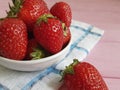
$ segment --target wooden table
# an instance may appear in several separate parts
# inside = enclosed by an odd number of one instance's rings
[[[109,90],[120,90],[120,52],[120,0],[63,0],[68,3],[69,3],[72,9],[73,17],[74,20],[78,20],[79,21],[88,23],[93,25],[105,31],[105,33],[101,40],[100,41],[91,52],[84,61],[90,62],[91,63],[100,71],[106,82],[109,88]],[[8,4],[7,6],[8,1],[12,1],[10,0],[0,0],[0,3],[2,3],[0,7],[0,17],[7,14],[5,14],[5,10],[8,9]],[[62,1],[60,0],[45,0],[50,8],[55,2]]]

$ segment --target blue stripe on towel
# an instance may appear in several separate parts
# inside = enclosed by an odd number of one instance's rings
[[[87,53],[85,54],[89,54],[89,51],[86,49],[85,48],[76,46],[75,48],[79,49],[77,50],[81,50],[85,52]]]
[[[103,36],[101,34],[94,32],[90,32],[90,34],[98,36]]]
[[[44,77],[52,72],[58,74],[60,74],[61,70],[56,69],[56,68],[51,66],[51,67],[48,68],[41,72],[40,73],[40,74],[31,80],[28,84],[24,86],[21,90],[30,90],[34,84],[35,84]]]
[[[81,30],[85,32],[88,32],[88,30],[87,30],[82,27],[75,25],[71,25],[71,27],[78,29],[76,30]],[[89,35],[90,34],[98,36],[103,36],[99,33],[89,31]]]
[[[70,55],[71,51],[75,48],[76,48],[85,52],[88,54],[90,52],[86,49],[81,47],[77,47],[77,44],[81,41],[89,34],[100,36],[102,35],[94,32],[91,32],[91,31],[93,28],[93,26],[89,26],[87,30],[79,26],[73,25],[70,27],[76,28],[78,31],[78,29],[84,31],[85,33],[76,40],[71,46],[70,50],[64,59],[60,61],[60,62],[64,60],[66,57]],[[48,68],[41,72],[40,73],[39,75],[32,79],[29,83],[24,86],[21,90],[30,90],[28,89],[32,88],[32,86],[40,80],[47,75],[52,72],[58,74],[59,74],[61,70],[59,70],[55,68],[57,64],[54,65]]]
[[[89,26],[87,30],[83,30],[86,32],[76,40],[71,46],[70,51],[71,51],[76,47],[78,43],[84,39],[89,33],[90,35],[90,33],[93,28],[93,26]],[[87,51],[84,47],[84,49],[80,49],[88,53],[88,49]],[[81,30],[80,27],[79,29]]]
[[[48,68],[43,71],[37,76],[31,80],[28,84],[24,86],[21,90],[30,90],[28,89],[32,88],[33,85],[40,80],[45,76],[49,74],[50,72],[51,74],[52,68]]]
[[[0,85],[0,90],[9,90],[7,87],[1,84]]]
[[[71,25],[71,27],[78,29],[77,30],[81,29],[79,30],[86,31],[86,29],[84,29],[84,28],[77,25]]]

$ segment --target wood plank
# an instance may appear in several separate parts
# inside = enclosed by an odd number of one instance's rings
[[[86,61],[91,63],[96,66],[101,73],[105,76],[114,77],[120,77],[120,68],[119,70],[120,66],[120,62],[119,64],[120,60],[120,43],[106,42],[98,42],[100,43],[95,46],[95,47],[87,57],[85,60]]]

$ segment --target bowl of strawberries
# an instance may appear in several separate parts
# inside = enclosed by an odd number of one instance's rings
[[[11,10],[7,11],[7,16],[3,18],[0,19],[0,65],[1,65],[10,69],[22,71],[33,71],[42,70],[58,62],[64,58],[69,51],[71,43],[71,33],[69,28],[71,23],[72,15],[70,7],[67,3],[63,2],[59,2],[53,5],[49,10],[45,1],[41,0],[12,0],[13,2],[12,6],[10,5],[9,4],[10,9]],[[57,12],[59,11],[60,13]]]

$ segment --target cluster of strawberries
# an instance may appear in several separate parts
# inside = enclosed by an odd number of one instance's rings
[[[21,60],[26,59],[30,60],[31,59],[37,59],[45,57],[49,55],[57,53],[65,47],[69,41],[71,37],[70,31],[69,29],[71,22],[72,15],[70,6],[67,3],[63,2],[59,2],[57,3],[49,10],[46,4],[43,0],[12,0],[13,2],[13,6],[9,5],[10,9],[11,10],[7,12],[7,17],[1,19],[0,22],[0,56],[16,60]],[[59,90],[108,90],[108,89],[105,83],[100,74],[94,66],[86,62],[84,62],[80,63],[78,60],[74,59],[74,63],[73,63],[66,67],[66,68],[62,73],[63,79],[63,83]]]
[[[23,60],[37,59],[45,57],[49,55],[55,54],[62,50],[67,44],[69,41],[71,37],[70,31],[69,28],[71,23],[72,15],[71,9],[69,5],[67,3],[63,2],[59,2],[53,5],[51,9],[49,10],[45,1],[41,0],[12,0],[13,4],[12,6],[10,5],[9,4],[10,9],[11,10],[7,12],[7,17],[1,19],[0,22],[0,56],[16,60]]]

